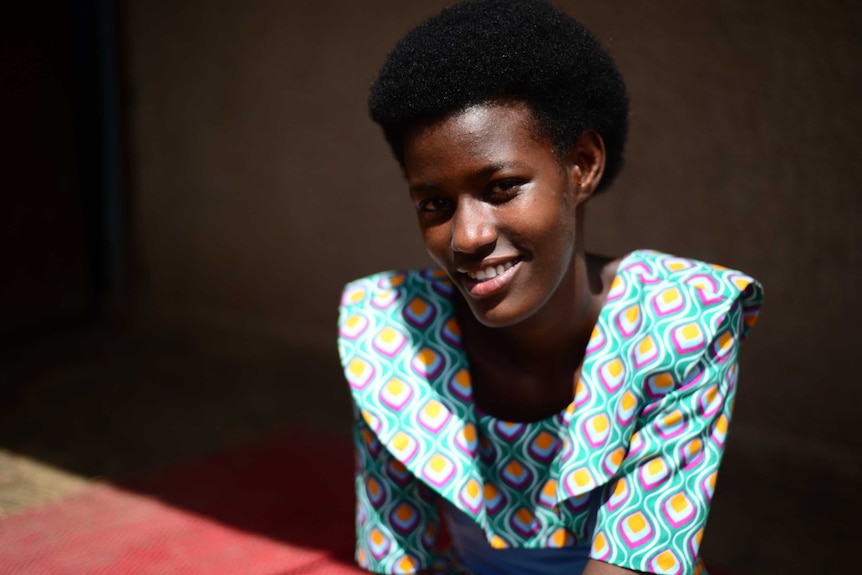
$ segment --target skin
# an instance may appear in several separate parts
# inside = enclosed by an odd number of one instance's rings
[[[405,135],[405,172],[423,238],[430,257],[450,275],[458,290],[455,306],[471,368],[474,401],[479,409],[507,421],[535,421],[557,413],[571,403],[588,341],[617,268],[618,261],[585,253],[583,227],[585,205],[601,179],[606,154],[599,134],[588,129],[571,149],[561,154],[537,131],[531,109],[521,102],[501,102],[467,107],[433,123],[418,126]],[[616,575],[634,572],[598,561],[590,561],[583,575]],[[491,266],[513,266],[497,278],[479,283],[467,274]]]

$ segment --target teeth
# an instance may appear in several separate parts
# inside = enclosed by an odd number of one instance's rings
[[[468,277],[474,280],[480,281],[484,281],[492,279],[497,276],[502,274],[513,266],[515,262],[507,262],[507,263],[495,266],[490,266],[482,270],[474,272],[467,272]]]

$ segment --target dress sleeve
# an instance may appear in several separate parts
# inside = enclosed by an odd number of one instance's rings
[[[360,567],[376,573],[414,573],[432,565],[436,559],[435,550],[439,523],[436,494],[419,481],[383,447],[361,416],[356,416],[354,428],[354,440],[356,451],[356,465],[355,484],[357,504],[356,510],[356,560]]]
[[[738,346],[752,319],[737,299],[714,332],[711,342],[685,377],[672,391],[645,406],[630,441],[627,454],[615,479],[606,486],[596,520],[590,557],[632,570],[671,575],[691,575],[699,572],[698,551],[715,486],[718,468],[723,452],[736,389]]]

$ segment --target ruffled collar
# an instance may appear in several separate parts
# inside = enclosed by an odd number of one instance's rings
[[[339,352],[358,413],[388,452],[413,474],[488,531],[483,481],[479,472],[476,411],[473,405],[469,367],[453,305],[454,286],[441,270],[378,273],[347,285],[340,311]],[[621,262],[589,342],[574,400],[561,416],[565,428],[552,464],[551,479],[556,503],[582,495],[610,481],[630,452],[639,448],[635,428],[638,417],[670,391],[695,377],[697,360],[711,340],[722,319],[707,326],[693,322],[681,324],[668,340],[659,341],[650,332],[650,317],[678,312],[684,307],[710,308],[721,319],[732,304],[754,280],[744,274],[704,263],[644,250],[629,253]],[[749,298],[746,314],[754,318],[759,308],[759,297]]]

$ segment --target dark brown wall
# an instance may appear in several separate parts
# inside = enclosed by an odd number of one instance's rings
[[[862,396],[854,367],[862,309],[859,294],[862,277],[861,182],[862,11],[852,2],[696,2],[676,0],[648,4],[618,0],[558,3],[581,19],[612,49],[627,80],[632,100],[632,124],[627,167],[613,190],[592,205],[587,233],[590,248],[616,254],[638,247],[650,247],[726,264],[754,275],[765,282],[767,297],[762,320],[745,349],[736,428],[744,437],[804,457],[817,457],[858,476],[862,438],[850,427]],[[128,19],[131,92],[133,199],[141,312],[176,323],[264,334],[333,354],[336,299],[344,281],[381,269],[427,264],[397,168],[365,111],[366,88],[391,45],[406,29],[445,3],[386,0],[310,2],[197,0],[162,2],[129,0]]]
[[[2,184],[0,188],[0,340],[7,342],[52,325],[81,318],[91,311],[94,298],[91,276],[92,266],[86,232],[86,196],[81,165],[83,157],[79,143],[85,139],[86,126],[80,125],[80,63],[76,57],[79,46],[71,3],[53,5],[18,3],[5,11],[0,30],[0,42],[2,89],[0,93],[0,124],[2,128]]]

